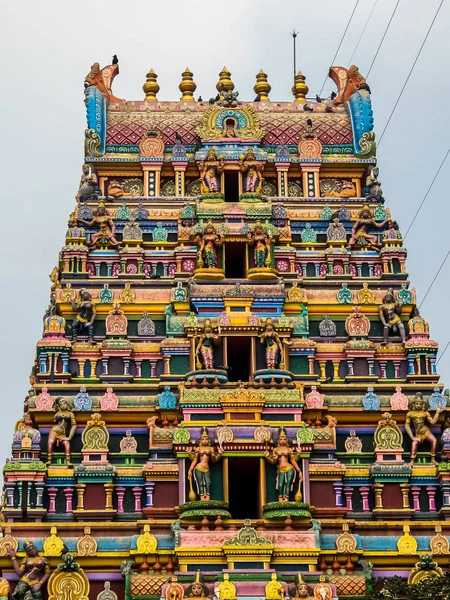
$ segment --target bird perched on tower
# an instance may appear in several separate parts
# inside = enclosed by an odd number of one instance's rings
[[[118,64],[119,61],[117,55],[115,55],[117,54],[113,55],[112,61],[112,65],[114,65]]]

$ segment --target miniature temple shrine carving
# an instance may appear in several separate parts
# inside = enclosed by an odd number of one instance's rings
[[[212,100],[194,99],[197,85],[189,68],[182,73],[179,101],[160,101],[157,73],[147,72],[143,100],[127,101],[113,96],[112,83],[118,72],[117,60],[105,68],[94,62],[85,81],[86,125],[84,166],[62,249],[51,277],[50,299],[30,376],[30,387],[12,437],[11,454],[3,468],[4,486],[0,526],[0,596],[21,600],[48,598],[116,600],[121,598],[249,600],[366,598],[378,576],[421,577],[426,567],[441,578],[450,558],[450,432],[449,399],[437,372],[437,350],[428,322],[418,311],[416,290],[410,284],[400,226],[392,219],[388,191],[381,190],[370,90],[357,68],[330,67],[330,76],[337,88],[332,97],[317,103],[307,99],[308,87],[302,72],[295,77],[292,100],[271,103],[268,76],[261,70],[256,77],[254,103],[241,100],[228,69],[221,70]]]

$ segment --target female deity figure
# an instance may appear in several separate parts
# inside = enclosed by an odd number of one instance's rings
[[[271,454],[267,449],[264,454],[270,464],[277,464],[277,474],[276,487],[278,494],[278,498],[279,502],[288,502],[290,493],[293,487],[296,472],[298,473],[299,481],[299,488],[303,477],[300,468],[298,464],[296,455],[290,446],[288,438],[282,426],[279,432],[277,443]]]
[[[271,318],[268,318],[265,323],[261,334],[260,335],[260,341],[266,348],[266,365],[268,369],[276,369],[279,356],[282,356],[283,348],[281,342]]]
[[[224,449],[219,447],[217,453],[214,451],[206,428],[204,427],[196,449],[191,453],[189,453],[189,457],[192,462],[188,472],[188,480],[191,482],[193,478],[196,485],[197,491],[201,501],[210,501],[210,495],[211,478],[210,471],[210,462],[216,462],[220,459]]]
[[[202,574],[201,574],[200,570],[197,570],[194,582],[187,588],[186,593],[186,598],[196,598],[200,600],[209,600],[208,595],[208,588],[205,586]]]
[[[386,225],[387,221],[384,221],[378,224],[373,218],[369,208],[363,208],[359,214],[358,219],[352,229],[351,236],[346,247],[350,250],[356,245],[366,245],[378,250],[378,239],[376,235],[369,234],[368,231],[369,227],[382,228]]]
[[[14,592],[11,596],[13,600],[41,600],[42,596],[41,588],[45,585],[50,576],[50,566],[47,559],[40,556],[36,546],[27,540],[25,540],[23,547],[26,554],[19,565],[15,552],[13,548],[8,549],[8,553],[11,558],[14,570],[19,579]]]
[[[419,445],[428,440],[432,446],[430,451],[432,463],[436,465],[437,440],[428,427],[427,423],[433,426],[437,423],[439,416],[443,409],[442,405],[438,403],[434,417],[426,410],[426,402],[423,398],[422,393],[418,392],[412,401],[412,409],[406,415],[405,430],[412,441],[411,452],[411,460],[410,464],[413,465],[416,457]]]
[[[216,248],[222,246],[223,242],[222,236],[216,233],[216,230],[213,224],[209,222],[206,227],[203,234],[199,234],[197,237],[197,244],[200,246],[197,254],[198,258],[197,263],[199,268],[201,268],[205,265],[209,268],[217,268],[217,257]]]
[[[87,330],[89,342],[93,342],[94,323],[96,316],[96,310],[91,295],[87,290],[81,289],[80,292],[80,302],[77,303],[72,300],[72,310],[78,312],[72,323],[72,338],[75,343],[77,340],[79,328]]]
[[[92,166],[88,164],[84,164],[82,168],[82,175],[78,192],[77,197],[81,201],[85,201],[94,196],[96,199],[100,192],[98,187],[98,183],[97,176]]]
[[[68,402],[63,398],[60,397],[55,399],[55,408],[57,411],[54,417],[54,424],[48,438],[48,454],[47,465],[51,465],[54,446],[62,445],[64,449],[66,458],[66,465],[71,467],[70,456],[70,443],[75,433],[76,427],[76,421],[73,412],[70,411]]]
[[[402,308],[400,304],[395,299],[394,294],[392,289],[389,289],[388,293],[384,296],[382,305],[379,308],[380,319],[384,327],[384,339],[383,344],[388,344],[389,330],[398,330],[403,343],[406,341],[405,327],[400,317]]]
[[[121,243],[116,239],[115,234],[116,230],[114,222],[107,210],[103,201],[99,201],[98,206],[92,219],[90,222],[82,219],[77,220],[89,227],[98,227],[98,232],[92,235],[90,239],[89,246],[95,246],[98,240],[101,240],[101,243],[109,242],[110,245],[117,246]]]
[[[224,167],[224,161],[222,156],[218,161],[214,149],[210,148],[207,154],[206,160],[199,163],[200,174],[201,192],[202,194],[213,193],[220,193],[219,175],[222,174]]]
[[[266,235],[260,221],[257,220],[253,231],[249,231],[247,235],[248,244],[254,247],[254,252],[255,266],[258,268],[270,267],[271,261],[270,255],[271,247],[271,240],[270,236]]]
[[[245,192],[256,193],[260,193],[263,185],[263,178],[261,174],[261,166],[257,161],[254,153],[252,149],[249,149],[245,156],[241,156],[239,163],[241,172],[247,173],[245,183]]]
[[[198,337],[198,340],[195,352],[197,364],[197,368],[201,368],[202,364],[204,369],[214,369],[214,356],[213,347],[221,342],[220,335],[220,327],[218,333],[214,333],[211,320],[206,318],[202,331]],[[201,357],[201,363],[199,359],[199,354]]]

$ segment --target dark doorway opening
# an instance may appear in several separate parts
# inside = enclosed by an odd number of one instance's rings
[[[247,246],[245,243],[237,242],[227,242],[225,246],[225,270],[226,278],[233,279],[242,279],[246,278],[246,256]]]
[[[250,367],[251,359],[251,338],[242,336],[238,337],[233,337],[229,336],[227,339],[227,358],[228,366],[232,369],[229,373],[229,380],[236,382],[240,380],[244,382],[248,381],[251,371]]]
[[[248,457],[250,458],[239,457],[228,459],[229,506],[233,519],[243,519],[247,518],[254,519],[261,517],[261,507],[259,478],[260,462],[259,458]]]
[[[225,198],[226,202],[239,202],[239,171],[232,171],[225,171],[224,176],[225,186],[224,184]]]

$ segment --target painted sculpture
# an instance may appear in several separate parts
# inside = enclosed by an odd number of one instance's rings
[[[264,324],[260,336],[260,343],[265,346],[265,351],[266,367],[269,369],[276,369],[280,358],[283,359],[283,347],[280,339],[272,319],[268,318]]]
[[[288,502],[297,476],[298,478],[298,489],[295,495],[295,500],[300,502],[302,497],[301,492],[301,485],[303,478],[300,468],[297,462],[297,456],[292,449],[288,438],[283,428],[281,428],[278,437],[276,445],[271,453],[268,449],[263,453],[269,463],[277,465],[277,475],[276,486],[279,502]]]
[[[245,156],[240,156],[239,163],[241,172],[246,174],[244,187],[246,193],[260,193],[263,185],[263,178],[261,174],[261,168],[258,162],[252,149],[249,149]]]
[[[290,598],[292,600],[304,599],[309,600],[314,600],[314,597],[310,593],[309,587],[304,581],[301,574],[299,572],[295,577],[295,585],[289,590]]]
[[[392,331],[398,331],[403,343],[406,339],[405,327],[400,317],[402,310],[401,306],[395,299],[393,292],[391,288],[383,298],[383,301],[379,308],[380,319],[383,325],[383,343],[387,344],[389,340],[389,333]]]
[[[47,464],[51,465],[54,448],[61,445],[65,453],[66,465],[71,467],[71,441],[74,436],[76,428],[76,421],[73,412],[70,411],[68,402],[63,398],[56,398],[54,403],[56,411],[54,418],[54,424],[49,434],[47,448]]]
[[[210,319],[206,319],[204,325],[198,336],[195,352],[197,359],[197,368],[214,369],[214,346],[220,343],[221,340],[220,335],[220,328],[215,333]]]
[[[199,163],[201,190],[201,194],[216,193],[220,193],[220,180],[219,176],[223,173],[224,163],[222,156],[218,160],[214,149],[210,149],[207,154],[206,161]]]
[[[427,425],[435,426],[438,421],[439,416],[443,409],[439,403],[433,418],[426,408],[426,402],[423,398],[422,393],[418,392],[412,401],[412,409],[407,413],[405,423],[405,430],[412,441],[411,452],[411,464],[414,464],[417,454],[419,446],[425,441],[429,442],[431,446],[430,451],[431,460],[433,464],[437,464],[436,458],[437,450],[437,440]]]
[[[378,239],[376,235],[370,234],[368,233],[369,228],[383,228],[386,224],[386,220],[378,224],[373,218],[370,209],[366,206],[359,212],[358,219],[352,229],[351,236],[347,244],[347,249],[352,250],[355,246],[362,247],[367,246],[376,249],[378,248]]]
[[[247,235],[248,244],[252,247],[254,247],[254,256],[255,266],[258,268],[270,267],[271,261],[271,240],[270,236],[266,234],[260,221],[257,221],[253,230],[249,231]]]
[[[188,477],[191,493],[193,492],[192,485],[192,480],[194,480],[198,496],[201,501],[210,501],[210,495],[211,484],[210,463],[216,462],[220,459],[223,452],[223,448],[219,447],[217,452],[215,452],[206,428],[204,428],[198,441],[198,446],[193,452],[189,453],[189,457],[192,462],[188,472]]]
[[[95,305],[92,300],[92,296],[87,290],[81,289],[80,292],[80,301],[78,302],[72,301],[72,310],[77,313],[72,323],[72,337],[73,341],[77,341],[78,335],[80,330],[86,330],[88,335],[88,339],[91,344],[93,342],[94,326],[94,322],[96,318],[96,312]]]
[[[100,200],[98,206],[93,216],[91,222],[80,218],[77,220],[90,228],[96,227],[99,230],[90,237],[89,245],[92,247],[96,246],[97,242],[103,245],[119,246],[120,242],[115,237],[116,228],[113,220],[106,209],[104,201]]]
[[[82,168],[82,174],[81,178],[78,192],[77,196],[80,201],[96,200],[100,192],[98,185],[98,181],[97,176],[94,169],[92,165],[84,164]]]
[[[200,571],[201,570],[197,570],[194,581],[186,590],[186,598],[196,598],[200,600],[210,600],[208,596],[208,589],[204,583],[203,577]]]
[[[197,235],[198,253],[197,264],[199,268],[203,268],[205,266],[210,269],[217,268],[217,248],[223,245],[223,240],[220,234],[216,233],[217,232],[212,222],[208,223],[203,232]]]
[[[36,547],[33,543],[26,540],[23,545],[25,556],[19,565],[15,550],[11,548],[8,552],[12,562],[13,568],[19,580],[12,595],[13,600],[41,600],[42,596],[42,589],[46,584],[50,576],[50,566],[47,559],[40,556]]]

